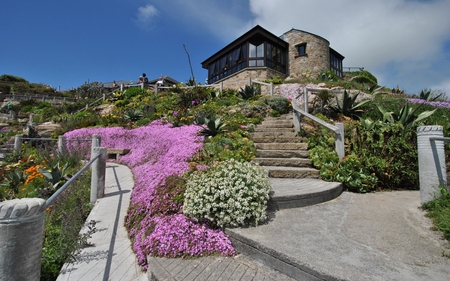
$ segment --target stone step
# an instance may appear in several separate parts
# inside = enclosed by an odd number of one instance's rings
[[[309,154],[307,150],[258,150],[256,151],[256,155],[257,157],[266,158],[291,158],[295,157],[300,158],[308,158]]]
[[[264,121],[257,127],[274,128],[293,128],[294,126],[293,122],[288,120],[286,121]]]
[[[304,179],[274,178],[269,178],[272,186],[272,192],[270,199],[271,209],[275,210],[302,207],[318,204],[331,200],[339,196],[343,191],[343,187],[342,183],[336,182],[327,182],[320,179],[302,178]]]
[[[259,164],[261,166],[273,166],[292,167],[311,167],[311,161],[307,158],[254,158],[252,161]]]
[[[283,128],[269,127],[265,127],[260,125],[256,127],[255,127],[254,131],[255,133],[258,132],[277,132],[290,133],[295,132],[294,128]]]
[[[292,130],[288,129],[290,130],[276,130],[264,131],[264,130],[251,133],[252,140],[253,138],[270,137],[288,137],[293,138],[298,137],[297,133]]]
[[[253,137],[251,138],[254,143],[303,143],[304,141],[304,139],[299,137]]]
[[[271,178],[285,178],[300,179],[307,178],[318,179],[320,178],[319,171],[319,170],[309,167],[290,167],[270,166],[263,166],[264,169],[268,172],[268,176]]]
[[[255,143],[255,147],[256,149],[265,150],[307,150],[308,148],[308,143]]]

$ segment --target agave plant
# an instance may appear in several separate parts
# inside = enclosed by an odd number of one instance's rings
[[[401,123],[404,127],[404,133],[412,128],[416,124],[420,121],[432,115],[436,110],[429,111],[425,111],[416,116],[415,112],[420,108],[420,106],[414,107],[416,108],[411,108],[408,103],[402,107],[398,113],[388,112],[383,106],[378,106],[378,108],[383,115],[383,121],[387,123]]]
[[[244,89],[242,88],[240,88],[239,93],[243,99],[247,100],[255,96],[256,96],[256,90],[253,85],[249,86],[250,85],[246,85]]]
[[[436,96],[434,96],[434,94],[431,90],[427,89],[423,90],[422,89],[419,95],[419,99],[429,101],[434,101],[436,100],[444,94],[442,93]]]
[[[222,122],[221,123],[221,118],[216,118],[215,120],[211,120],[205,117],[204,120],[207,127],[207,128],[202,129],[199,133],[200,134],[208,137],[217,135],[218,134],[222,132],[224,127],[226,124]]]
[[[127,112],[124,116],[125,121],[130,122],[134,122],[139,120],[142,119],[143,115],[143,112],[141,110],[135,109],[131,109],[127,111]]]
[[[59,161],[56,165],[49,170],[41,168],[41,167],[38,168],[40,173],[46,177],[50,182],[51,183],[53,188],[56,189],[60,186],[58,185],[64,184],[70,177],[70,175],[67,175],[66,172],[68,166],[67,162],[62,168],[59,163]]]
[[[358,96],[360,93],[359,92],[353,95],[353,96],[348,93],[345,89],[342,95],[341,99],[339,99],[336,95],[336,105],[331,107],[337,112],[341,113],[345,116],[350,117],[358,116],[358,114],[363,110],[359,109],[365,104],[369,102],[371,100],[365,100],[357,103],[356,100]]]

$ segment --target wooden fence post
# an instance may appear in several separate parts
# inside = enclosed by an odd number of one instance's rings
[[[19,153],[21,152],[22,145],[23,139],[23,135],[16,135],[15,137],[14,148],[14,152]]]
[[[92,159],[98,155],[100,156],[92,163],[91,185],[90,200],[91,204],[94,204],[98,198],[103,198],[104,196],[105,184],[106,168],[107,152],[107,148],[103,147],[95,147],[92,154],[91,159]]]

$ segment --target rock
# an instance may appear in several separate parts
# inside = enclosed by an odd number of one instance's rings
[[[58,133],[62,131],[62,128],[60,124],[55,124],[50,122],[46,122],[37,126],[36,127],[37,134],[41,136],[43,138],[47,138],[51,137],[52,133]]]
[[[105,115],[112,114],[114,109],[114,105],[112,104],[103,104],[94,108],[94,111],[98,113],[100,116]]]

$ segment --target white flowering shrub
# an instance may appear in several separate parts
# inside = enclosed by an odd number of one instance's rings
[[[232,159],[216,165],[206,171],[193,173],[187,180],[187,188],[184,195],[185,197],[183,208],[184,214],[199,221],[206,219],[220,227],[245,225],[252,224],[256,225],[260,222],[266,219],[266,213],[267,203],[271,186],[267,174],[261,166],[247,162],[242,163]]]

